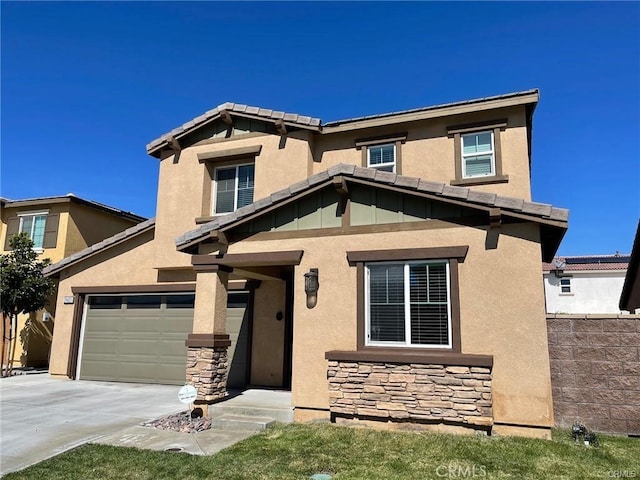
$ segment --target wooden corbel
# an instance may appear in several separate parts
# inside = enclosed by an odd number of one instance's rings
[[[275,127],[277,132],[281,135],[287,135],[287,131],[286,126],[283,121],[284,120],[280,119],[275,121]]]
[[[335,176],[332,180],[333,186],[340,197],[340,199],[338,203],[337,212],[339,216],[343,216],[346,210],[349,200],[349,193],[347,183],[343,176]]]
[[[180,152],[182,148],[181,147],[179,141],[173,136],[172,136],[168,138],[168,142],[175,153]]]
[[[228,125],[233,125],[233,120],[231,116],[227,110],[221,110],[219,113],[220,117],[224,123],[226,123]]]
[[[502,222],[501,213],[501,209],[499,208],[491,208],[489,211],[489,217],[490,229],[500,229]]]

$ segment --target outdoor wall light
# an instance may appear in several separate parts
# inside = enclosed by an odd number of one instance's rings
[[[318,268],[311,268],[309,272],[304,274],[305,280],[305,292],[307,296],[307,308],[311,309],[315,307],[317,303],[317,294],[319,287],[318,272]]]

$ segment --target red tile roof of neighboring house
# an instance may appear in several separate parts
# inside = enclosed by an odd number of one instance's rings
[[[542,264],[543,271],[547,272],[555,270],[572,271],[623,271],[627,270],[629,263],[630,255],[618,254],[613,255],[600,255],[578,256],[555,256],[552,262]]]

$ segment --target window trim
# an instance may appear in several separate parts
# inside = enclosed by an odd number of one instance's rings
[[[365,346],[378,347],[394,347],[428,349],[442,349],[447,350],[452,348],[452,330],[450,265],[448,259],[430,259],[428,260],[396,261],[374,262],[367,262],[365,265]],[[443,345],[431,344],[415,344],[411,343],[411,312],[410,269],[411,265],[426,265],[430,264],[445,265],[445,272],[447,288],[447,344]],[[371,287],[370,284],[369,267],[375,265],[403,265],[403,271],[404,295],[403,302],[405,309],[404,316],[405,342],[374,341],[370,340],[371,332],[370,311],[371,313],[370,292]]]
[[[211,207],[210,216],[216,217],[235,212],[238,208],[238,173],[240,167],[251,165],[254,167],[254,196],[255,194],[255,162],[248,162],[244,163],[236,163],[229,165],[216,165],[213,170],[212,187]],[[234,193],[234,209],[230,212],[216,213],[216,202],[218,185],[217,178],[217,171],[223,169],[230,169],[235,168]]]
[[[565,276],[564,276],[559,279],[560,295],[573,295],[573,293],[571,281],[571,277]],[[563,285],[562,283],[565,279],[568,283],[568,285]],[[564,287],[568,287],[569,291],[564,291]]]
[[[397,174],[402,174],[402,150],[401,145],[405,143],[407,139],[407,132],[401,132],[377,137],[356,139],[355,142],[355,146],[357,150],[361,150],[361,166],[365,168],[377,168],[375,167],[369,167],[369,147],[389,145],[395,145],[394,152],[394,156],[395,164],[393,172]]]
[[[18,233],[23,233],[23,226],[25,217],[34,217],[34,222],[32,225],[32,230],[29,234],[29,238],[34,242],[33,250],[37,252],[43,252],[44,250],[47,222],[47,218],[49,214],[49,210],[42,210],[44,211],[23,212],[16,215],[19,218]],[[42,237],[42,245],[39,246],[35,244],[33,237],[33,227],[35,227],[35,217],[44,217],[44,229]]]
[[[461,157],[462,179],[473,179],[490,177],[495,176],[496,168],[496,163],[494,133],[492,130],[485,130],[481,131],[461,134]],[[464,138],[486,134],[487,132],[490,136],[490,151],[481,153],[467,154],[464,153]],[[489,174],[475,175],[469,175],[467,171],[467,159],[482,156],[486,156],[491,155],[491,170]]]
[[[509,182],[509,176],[503,173],[502,162],[501,131],[505,130],[508,123],[507,118],[495,121],[451,126],[447,128],[447,135],[454,138],[454,148],[455,178],[450,181],[450,184],[456,186],[467,186],[488,184],[505,183]],[[493,175],[464,177],[462,136],[481,133],[492,132],[493,152]]]
[[[381,169],[385,167],[392,166],[392,173],[396,173],[397,161],[397,145],[394,143],[382,143],[384,144],[371,145],[366,147],[366,161],[367,163],[365,167],[375,169]],[[393,162],[389,162],[372,165],[370,164],[371,156],[371,148],[380,148],[390,146],[393,148]]]
[[[356,300],[357,334],[356,346],[358,351],[402,352],[406,354],[423,354],[427,352],[442,352],[461,353],[460,315],[459,264],[464,262],[469,248],[468,244],[463,246],[438,247],[407,249],[356,251],[347,251],[347,259],[350,265],[356,267]],[[449,263],[449,288],[451,331],[451,344],[450,348],[414,347],[396,347],[388,345],[380,346],[366,345],[365,290],[366,277],[365,272],[365,263],[370,262],[428,260],[442,260],[447,259]]]

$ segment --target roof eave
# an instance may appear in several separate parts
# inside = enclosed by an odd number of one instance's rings
[[[430,107],[402,112],[379,115],[326,123],[323,127],[322,134],[338,133],[346,131],[410,122],[441,117],[522,105],[536,105],[539,100],[539,91],[535,89],[529,91],[508,95],[448,104],[440,106]]]

